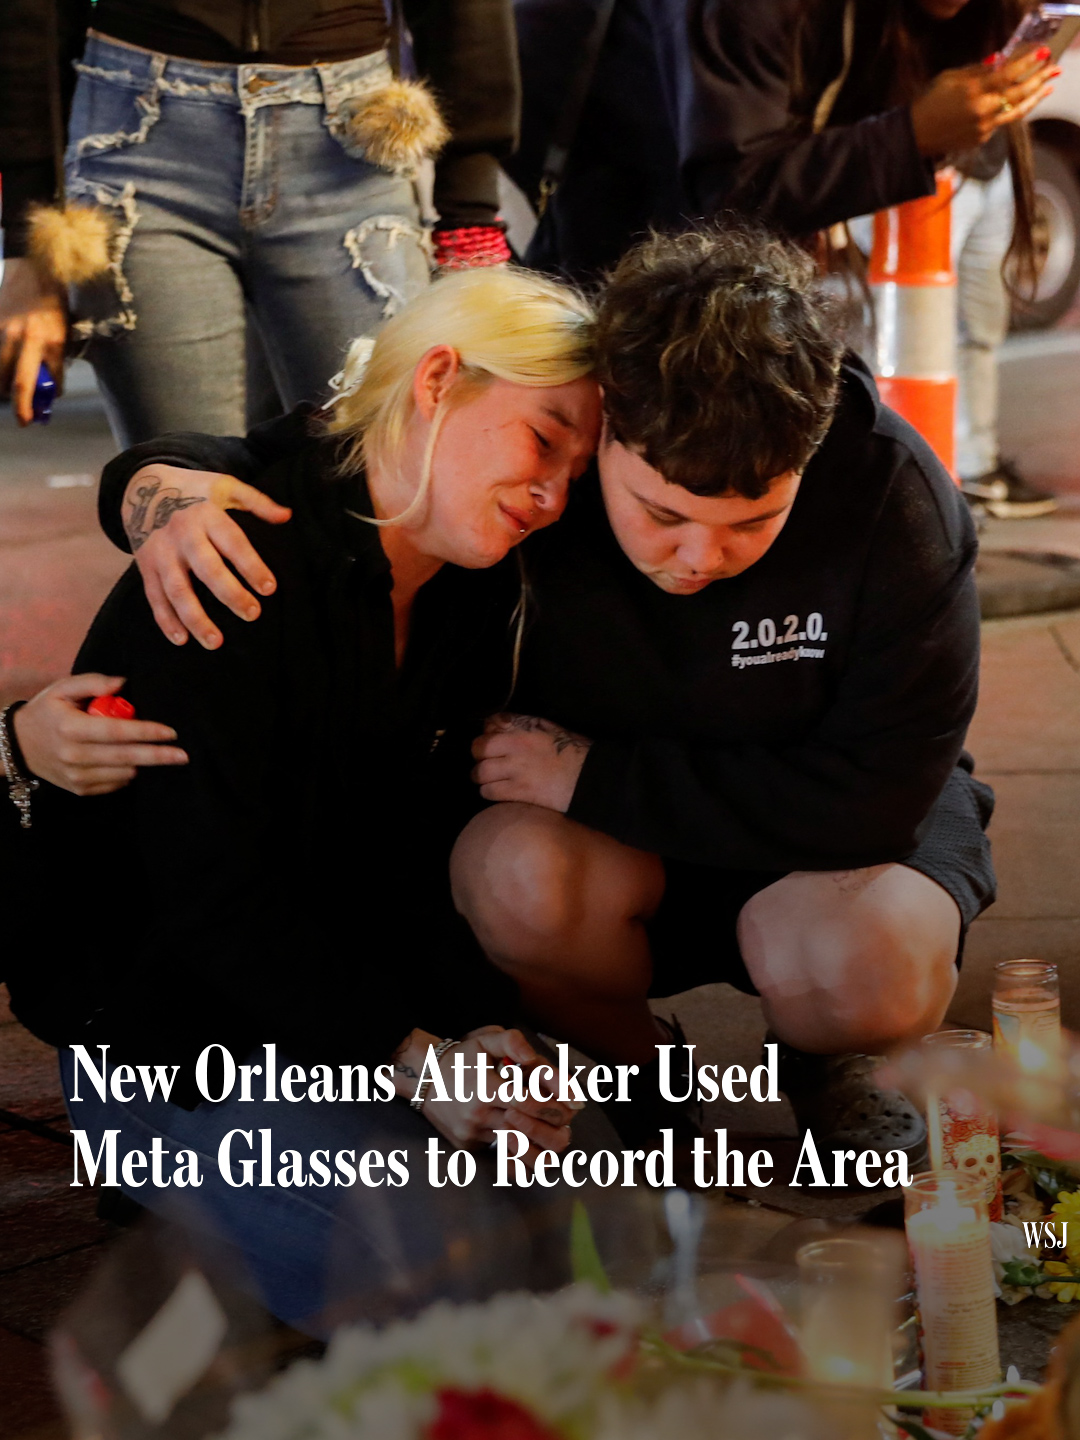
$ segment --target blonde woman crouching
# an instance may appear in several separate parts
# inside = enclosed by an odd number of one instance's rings
[[[124,524],[131,550],[185,509],[225,493],[276,580],[248,601],[249,626],[200,586],[211,628],[190,644],[167,594],[146,595],[134,564],[104,603],[78,656],[76,672],[7,717],[18,764],[43,783],[32,798],[29,830],[5,801],[0,822],[6,865],[39,922],[57,874],[72,877],[61,919],[52,905],[55,963],[28,963],[14,938],[5,972],[21,1020],[60,1049],[66,1096],[71,1096],[71,1044],[109,1045],[109,1063],[181,1064],[172,1101],[86,1101],[70,1108],[96,1148],[107,1126],[162,1135],[168,1148],[213,1153],[228,1127],[272,1125],[279,1149],[303,1118],[304,1150],[398,1146],[424,1145],[433,1125],[456,1146],[490,1140],[494,1126],[515,1126],[541,1148],[562,1149],[569,1141],[569,1105],[456,1103],[331,1105],[198,1104],[193,1060],[210,1043],[226,1046],[238,1064],[268,1043],[300,1066],[393,1063],[397,1095],[412,1098],[429,1043],[466,1036],[442,1061],[446,1074],[456,1053],[535,1063],[536,1053],[512,1022],[514,998],[451,907],[446,859],[475,804],[467,750],[482,717],[504,703],[512,679],[520,583],[513,549],[528,533],[555,522],[597,442],[600,408],[592,371],[590,308],[572,291],[523,272],[479,270],[441,280],[384,326],[361,376],[349,374],[330,414],[301,409],[229,443],[229,476],[205,471],[208,437],[172,434],[113,460],[130,474]],[[196,1198],[248,1258],[272,1310],[317,1330],[329,1229],[340,1224],[340,1189],[233,1189],[208,1177]],[[57,749],[78,759],[85,697],[121,689],[146,722],[138,776],[96,743],[96,763],[59,772],[40,758]],[[429,1269],[448,1238],[422,1207],[434,1193],[419,1175],[394,1201]],[[369,1235],[358,1235],[377,1290],[386,1257]],[[132,1187],[140,1203],[161,1207],[169,1191]],[[208,552],[195,569],[204,582],[224,567]]]

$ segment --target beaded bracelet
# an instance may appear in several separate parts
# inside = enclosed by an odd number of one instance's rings
[[[502,264],[511,259],[511,252],[502,227],[498,225],[472,226],[436,231],[433,237],[436,264],[444,270],[456,270]]]
[[[31,829],[31,797],[39,787],[39,781],[23,773],[16,757],[18,750],[14,735],[10,727],[12,714],[26,702],[17,702],[0,710],[0,768],[9,785],[9,797],[19,812],[21,828]]]
[[[425,1102],[427,1087],[434,1083],[433,1078],[430,1074],[423,1077],[418,1083],[416,1091],[409,1103],[412,1109],[420,1110]],[[436,1065],[442,1055],[452,1047],[460,1042],[454,1039],[443,1039],[434,1049],[434,1061]]]

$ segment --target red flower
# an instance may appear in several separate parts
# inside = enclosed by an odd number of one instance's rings
[[[474,1391],[446,1388],[436,1393],[440,1411],[426,1432],[426,1440],[562,1440],[558,1433],[546,1426],[520,1404],[487,1388]]]

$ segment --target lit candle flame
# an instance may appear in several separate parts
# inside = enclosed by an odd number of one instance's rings
[[[1028,1038],[1021,1035],[1017,1048],[1017,1062],[1020,1068],[1027,1073],[1038,1073],[1049,1068],[1051,1062],[1051,1058],[1045,1049]]]

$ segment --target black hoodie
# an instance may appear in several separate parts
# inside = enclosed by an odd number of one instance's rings
[[[870,375],[854,363],[844,367],[840,407],[824,443],[808,466],[785,529],[764,556],[744,573],[691,596],[668,595],[632,566],[613,537],[595,477],[579,483],[565,519],[527,544],[536,618],[526,642],[515,707],[546,716],[594,740],[573,796],[569,816],[641,849],[700,864],[777,871],[858,867],[903,859],[915,849],[928,813],[957,762],[978,695],[979,615],[973,571],[977,542],[966,503],[928,446],[904,420],[880,404]]]

